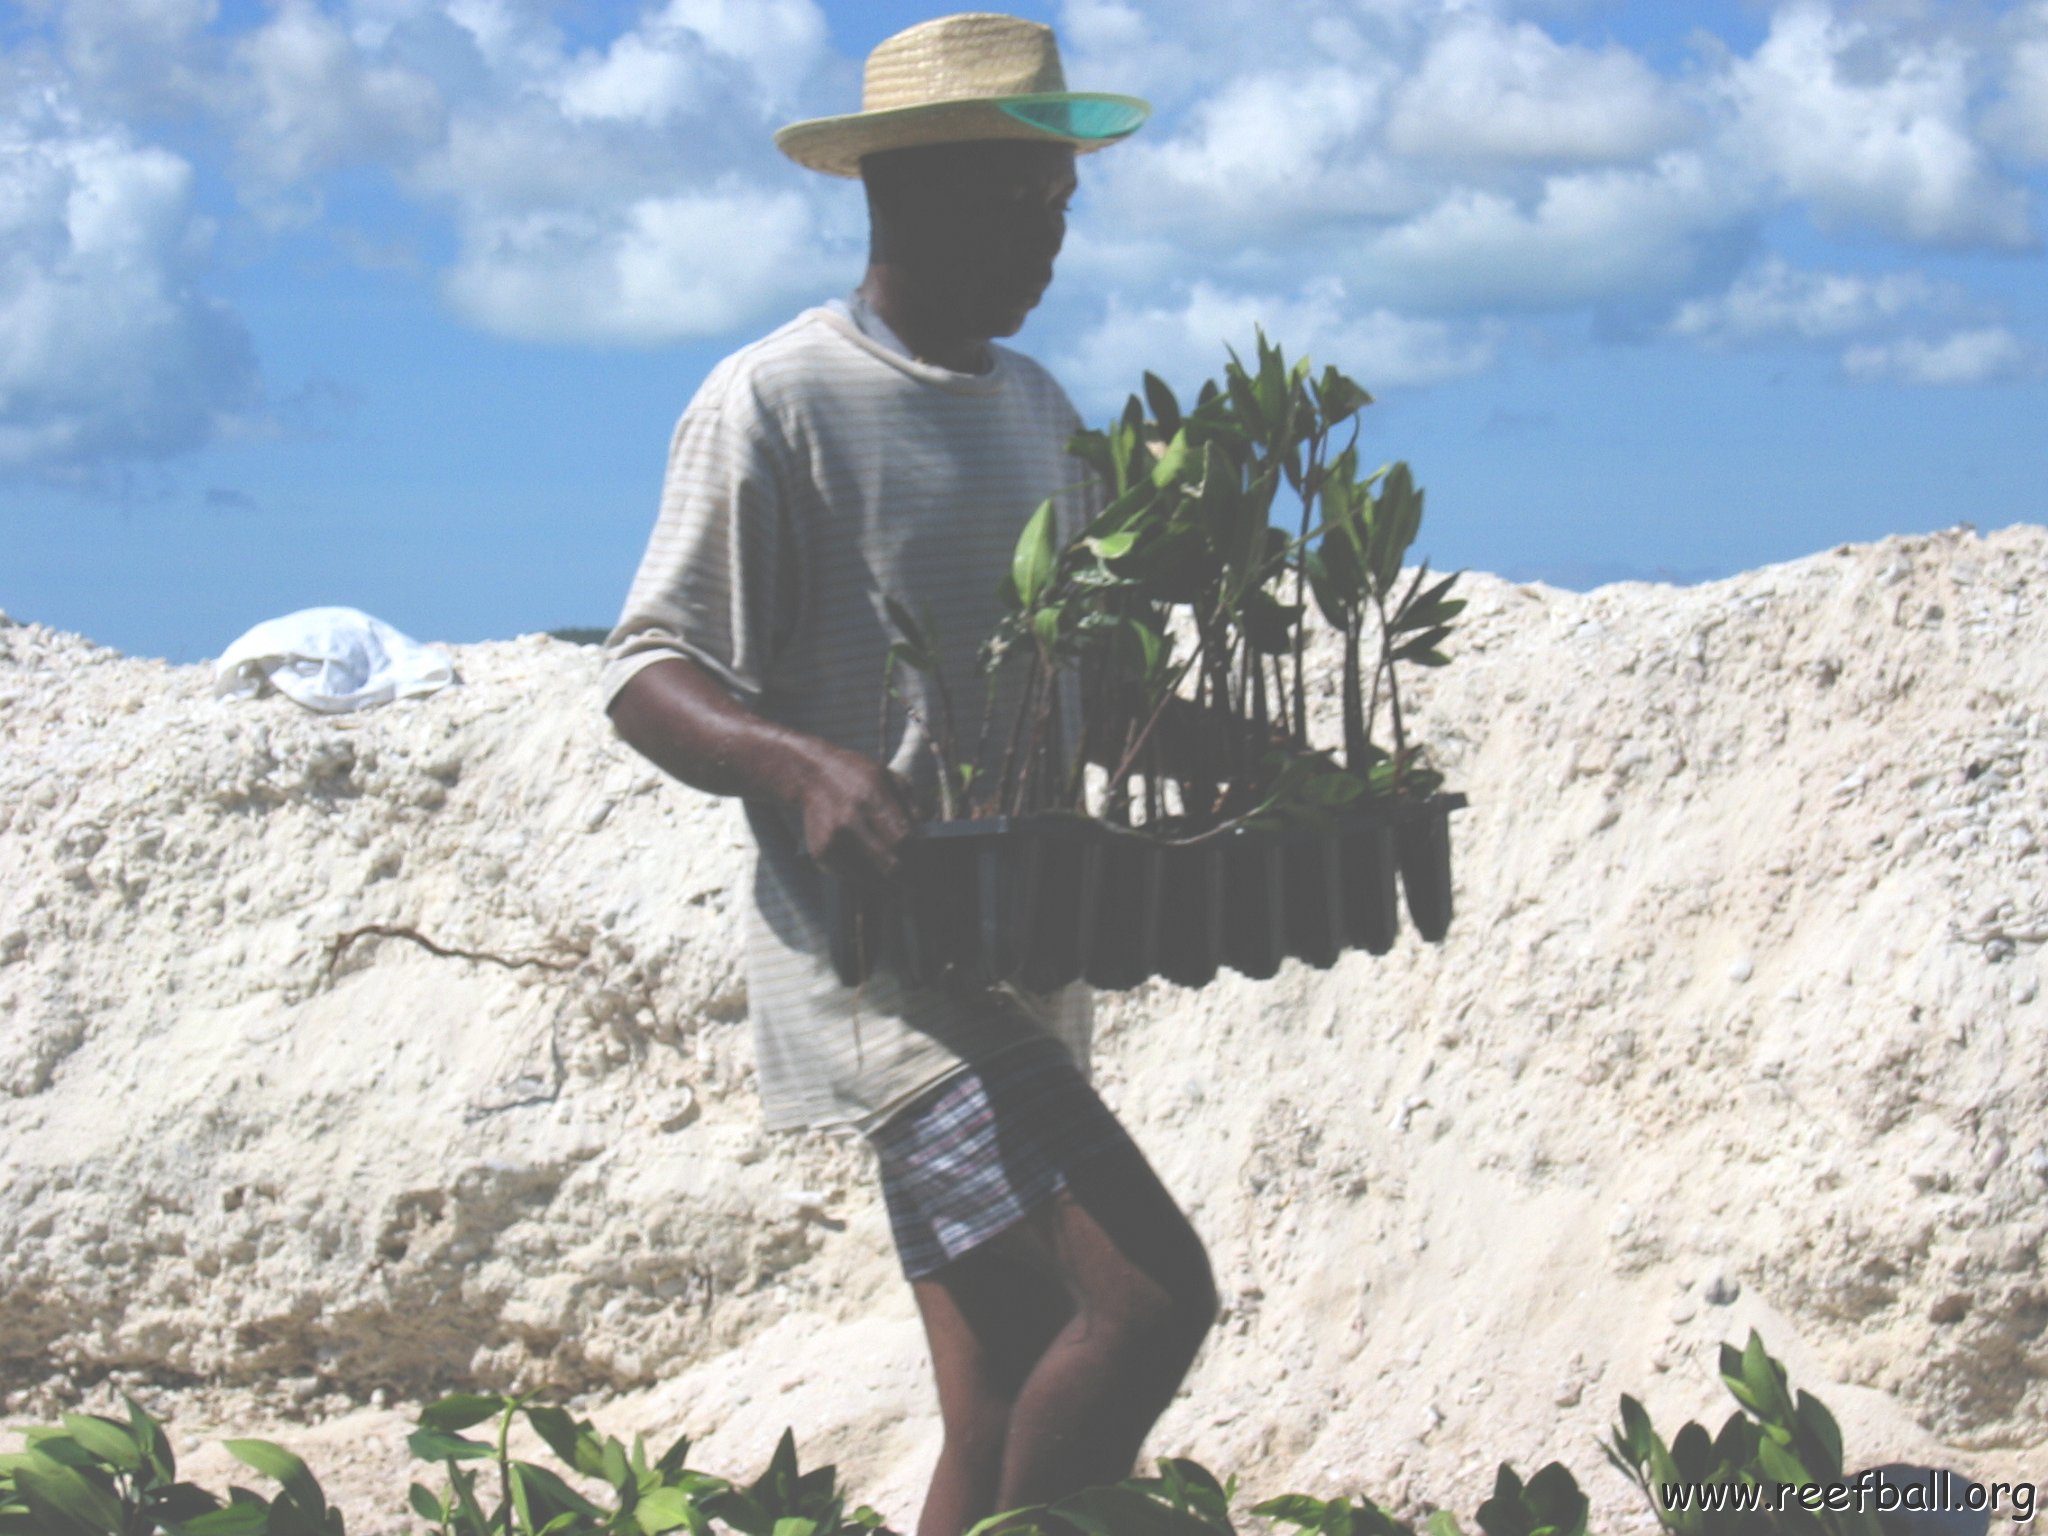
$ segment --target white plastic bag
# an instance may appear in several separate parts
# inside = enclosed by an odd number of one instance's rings
[[[368,614],[345,606],[307,609],[259,623],[233,642],[215,663],[215,697],[242,698],[258,696],[270,685],[309,709],[325,713],[351,712],[405,697],[429,694],[457,680],[452,660],[442,649],[421,644]]]

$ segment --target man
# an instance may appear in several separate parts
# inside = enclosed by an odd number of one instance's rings
[[[918,1536],[956,1536],[984,1516],[1129,1475],[1145,1434],[1175,1392],[1216,1312],[1203,1245],[1129,1137],[1087,1085],[1089,999],[1078,985],[1050,997],[905,986],[886,968],[852,991],[831,971],[820,865],[851,879],[887,879],[912,828],[907,788],[931,782],[921,678],[909,679],[911,711],[881,712],[887,595],[924,614],[960,676],[998,617],[997,587],[1025,518],[1050,494],[1070,535],[1097,505],[1079,462],[1063,454],[1079,417],[1049,374],[992,339],[1016,334],[1050,281],[1075,183],[1075,157],[1126,137],[1149,110],[1132,98],[1066,93],[1050,29],[1004,16],[946,16],[888,39],[868,59],[863,112],[786,127],[776,141],[800,165],[864,180],[871,216],[870,265],[848,300],[810,311],[716,367],[678,424],[657,525],[608,650],[605,696],[619,734],[668,773],[707,792],[742,796],[758,850],[747,942],[750,1008],[768,1128],[855,1128],[874,1147],[898,1249],[928,1333],[946,1434]]]

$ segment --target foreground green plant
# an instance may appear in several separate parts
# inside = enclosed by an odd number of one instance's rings
[[[1696,1421],[1688,1421],[1666,1445],[1638,1401],[1624,1394],[1607,1456],[1646,1496],[1661,1524],[1679,1536],[1750,1536],[1758,1531],[1816,1532],[1826,1536],[1882,1536],[1875,1513],[1778,1498],[1778,1490],[1839,1486],[1845,1481],[1841,1432],[1828,1408],[1804,1389],[1794,1394],[1783,1366],[1768,1354],[1758,1333],[1752,1330],[1742,1350],[1722,1344],[1718,1361],[1721,1378],[1740,1406],[1714,1435]],[[1695,1500],[1690,1508],[1676,1508],[1670,1491],[1681,1487],[1761,1490],[1765,1499]]]
[[[296,1455],[265,1439],[234,1439],[223,1443],[240,1460],[283,1486],[272,1500],[248,1488],[232,1487],[227,1502],[192,1483],[177,1480],[175,1455],[160,1424],[125,1393],[128,1423],[96,1414],[64,1413],[61,1427],[20,1427],[27,1449],[0,1457],[0,1536],[237,1536],[346,1536],[343,1516],[328,1505],[316,1479]]]
[[[427,1406],[407,1444],[417,1458],[443,1464],[448,1478],[440,1493],[416,1481],[410,1488],[410,1507],[441,1536],[656,1536],[675,1529],[706,1536],[715,1521],[745,1536],[860,1536],[883,1529],[881,1517],[864,1505],[846,1518],[834,1466],[800,1471],[792,1432],[786,1429],[766,1471],[746,1488],[685,1466],[689,1441],[680,1437],[654,1461],[648,1461],[644,1436],[636,1435],[631,1447],[560,1408],[517,1397],[459,1393]],[[554,1470],[510,1456],[508,1442],[513,1420],[521,1415],[570,1472],[609,1486],[610,1503],[584,1496]],[[459,1432],[495,1419],[496,1432],[492,1442],[466,1438]]]
[[[764,1473],[745,1486],[687,1467],[687,1438],[650,1461],[641,1435],[629,1446],[563,1409],[520,1396],[462,1393],[426,1406],[407,1444],[417,1458],[444,1470],[440,1489],[413,1482],[409,1508],[437,1536],[717,1536],[894,1536],[865,1504],[848,1514],[833,1466],[801,1470],[792,1432],[785,1430]],[[1635,1398],[1625,1395],[1605,1456],[1643,1493],[1660,1525],[1674,1536],[1883,1536],[1875,1514],[1831,1504],[1813,1490],[1847,1488],[1841,1436],[1831,1413],[1811,1394],[1793,1388],[1754,1330],[1743,1349],[1721,1346],[1720,1375],[1739,1405],[1717,1434],[1689,1421],[1666,1443]],[[18,1427],[27,1448],[0,1457],[0,1536],[346,1536],[344,1521],[300,1458],[266,1439],[224,1441],[230,1453],[280,1486],[274,1497],[233,1486],[226,1500],[177,1477],[175,1457],[159,1423],[125,1396],[129,1419],[65,1413],[60,1427]],[[1237,1536],[1230,1510],[1238,1488],[1189,1458],[1161,1458],[1158,1475],[1083,1490],[1060,1501],[1004,1512],[978,1524],[968,1535]],[[1569,1470],[1555,1461],[1525,1480],[1506,1462],[1472,1518],[1482,1536],[1587,1536],[1588,1502]],[[1249,1516],[1314,1536],[1418,1536],[1417,1529],[1363,1495],[1322,1499],[1292,1492],[1257,1504]],[[521,1416],[560,1462],[561,1472],[509,1453],[510,1430]],[[1422,1522],[1422,1536],[1467,1536],[1455,1514],[1437,1509]],[[487,1440],[463,1433],[489,1423]]]

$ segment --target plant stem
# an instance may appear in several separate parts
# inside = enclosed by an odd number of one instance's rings
[[[1302,532],[1295,552],[1296,604],[1301,609],[1295,632],[1293,652],[1294,678],[1292,722],[1295,742],[1305,750],[1308,744],[1306,730],[1305,647],[1307,608],[1306,585],[1306,547],[1309,535],[1311,508],[1320,486],[1311,483],[1319,463],[1325,435],[1320,427],[1311,433],[1302,485]]]
[[[997,690],[997,678],[1008,657],[1006,653],[998,657],[994,665],[984,669],[983,708],[973,759],[976,768],[974,784],[981,785],[987,777],[983,770],[986,763],[989,736],[992,728]]]
[[[500,1472],[505,1527],[509,1530],[514,1526],[515,1520],[510,1474],[510,1466],[508,1445],[510,1424],[516,1407],[516,1401],[507,1404],[500,1417],[497,1451],[497,1460]]]
[[[1343,707],[1346,767],[1351,773],[1363,775],[1367,770],[1366,755],[1369,735],[1362,694],[1360,646],[1362,642],[1361,609],[1355,603],[1345,608],[1345,651],[1343,661]]]
[[[1108,789],[1113,793],[1128,778],[1139,752],[1150,738],[1170,701],[1177,696],[1176,689],[1189,670],[1205,652],[1199,648],[1195,655],[1189,658],[1167,682],[1157,703],[1136,738],[1127,747],[1121,760],[1111,776]]]
[[[1018,766],[1017,757],[1022,744],[1028,707],[1036,675],[1037,660],[1034,655],[1005,748],[1001,778],[998,785],[997,802],[999,813],[1008,803]]]

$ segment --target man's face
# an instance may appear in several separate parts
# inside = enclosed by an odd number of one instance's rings
[[[920,158],[905,161],[909,245],[907,253],[927,303],[963,335],[985,338],[1015,335],[1045,292],[1064,238],[1066,209],[1076,187],[1073,150],[1064,145],[1019,141],[983,141],[902,153]]]

